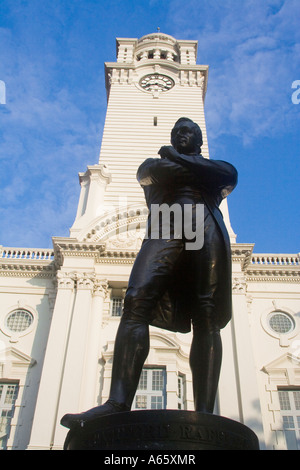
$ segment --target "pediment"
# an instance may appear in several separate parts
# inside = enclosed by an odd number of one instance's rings
[[[9,348],[6,348],[0,351],[0,363],[9,363],[13,366],[17,366],[32,367],[37,362],[33,358],[19,350],[13,347]]]
[[[159,352],[163,351],[165,353],[174,353],[179,356],[186,360],[188,360],[189,355],[184,352],[181,346],[175,337],[175,336],[158,332],[151,330],[150,333],[150,343],[152,351]],[[105,350],[102,354],[103,361],[112,363],[112,359],[114,350],[114,346],[115,342],[113,341],[108,341]]]
[[[285,371],[288,369],[295,368],[299,368],[300,364],[300,362],[299,355],[288,353],[285,354],[272,361],[268,364],[263,367],[262,370],[268,374],[271,374],[280,371]]]
[[[162,333],[156,333],[155,331],[151,331],[150,334],[150,338],[151,346],[156,348],[158,347],[172,349],[178,349],[181,347],[178,343],[175,338],[166,335]],[[111,354],[114,350],[114,346],[115,342],[113,341],[108,341],[106,346],[105,349],[105,353]]]
[[[173,335],[162,333],[158,329],[157,333],[154,329],[150,333],[150,342],[152,350],[157,352],[163,352],[163,354],[173,354],[186,360],[188,360],[189,354],[186,353],[182,347],[182,345],[178,342],[177,338]]]
[[[177,341],[173,338],[162,333],[163,334],[157,333],[152,331],[150,334],[151,345],[154,347],[166,347],[175,349],[179,349],[179,345]]]

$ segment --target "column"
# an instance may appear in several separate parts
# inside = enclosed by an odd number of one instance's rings
[[[222,343],[223,347],[223,353],[221,370],[218,388],[218,398],[217,396],[219,410],[219,414],[225,417],[238,421],[242,421],[240,406],[238,395],[238,387],[236,382],[237,380],[235,366],[235,351],[233,345],[233,337],[231,321],[221,332]]]
[[[106,279],[102,279],[96,278],[94,281],[93,295],[89,329],[89,336],[87,346],[84,370],[83,387],[81,400],[81,408],[85,410],[97,405],[96,403],[99,385],[98,380],[98,368],[99,354],[101,335],[101,328],[103,312],[103,303],[108,291],[108,283]]]
[[[51,447],[57,414],[57,409],[59,401],[61,382],[64,370],[66,350],[72,313],[74,297],[74,280],[70,274],[65,272],[58,272],[57,277],[58,286],[57,294],[45,357],[39,390],[33,422],[31,436],[28,450],[47,450]]]
[[[156,49],[154,52],[154,57],[152,58],[156,59],[160,59],[160,51],[161,53],[160,49]]]
[[[262,425],[260,403],[258,384],[257,380],[255,363],[253,347],[251,339],[251,326],[249,320],[246,292],[246,282],[243,275],[234,277],[233,282],[233,317],[231,321],[232,336],[235,366],[237,386],[237,393],[240,411],[240,421],[254,431],[259,439],[262,446],[264,442],[264,437]]]
[[[60,425],[60,421],[63,415],[67,413],[77,413],[83,411],[80,407],[80,398],[82,387],[84,387],[83,379],[84,375],[84,367],[87,344],[89,339],[89,320],[90,316],[93,286],[93,273],[89,274],[78,272],[76,274],[76,292],[72,316],[72,322],[70,326],[70,330],[67,347],[65,364],[60,393],[56,422],[55,435],[53,441],[53,449],[61,449],[65,439],[67,430]]]

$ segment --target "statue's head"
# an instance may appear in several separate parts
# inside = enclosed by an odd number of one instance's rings
[[[189,118],[181,117],[183,118],[178,119],[173,128],[171,132],[171,143],[176,150],[180,153],[187,154],[201,154],[201,147],[203,143],[202,132],[199,126]]]

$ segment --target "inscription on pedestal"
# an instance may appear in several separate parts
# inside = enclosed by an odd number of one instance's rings
[[[93,433],[92,442],[92,446],[96,446],[102,448],[113,448],[114,445],[125,444],[130,438],[130,441],[135,440],[137,445],[144,441],[154,440],[159,441],[169,441],[167,442],[177,441],[191,443],[200,443],[237,449],[243,449],[247,448],[247,440],[241,436],[234,433],[203,426],[191,425],[188,424],[184,425],[175,423],[169,424],[165,424],[149,425],[145,423],[144,425],[122,425],[117,428],[105,428],[105,430]]]
[[[217,416],[192,412],[178,411],[167,411],[141,411],[124,413],[103,417],[96,422],[81,429],[70,431],[67,440],[66,449],[79,448],[85,450],[99,449],[106,450],[128,450],[132,449],[139,450],[155,449],[160,450],[201,450],[205,449],[222,450],[255,450],[259,449],[256,435],[248,428],[240,423]]]

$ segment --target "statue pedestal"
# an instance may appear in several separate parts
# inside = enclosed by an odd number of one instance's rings
[[[240,423],[220,416],[188,411],[166,410],[142,410],[113,414],[99,418],[81,428],[70,429],[65,442],[64,450],[102,450],[106,451],[153,450],[159,451],[172,450],[196,451],[201,450],[259,450],[258,439],[254,432],[244,425]]]

